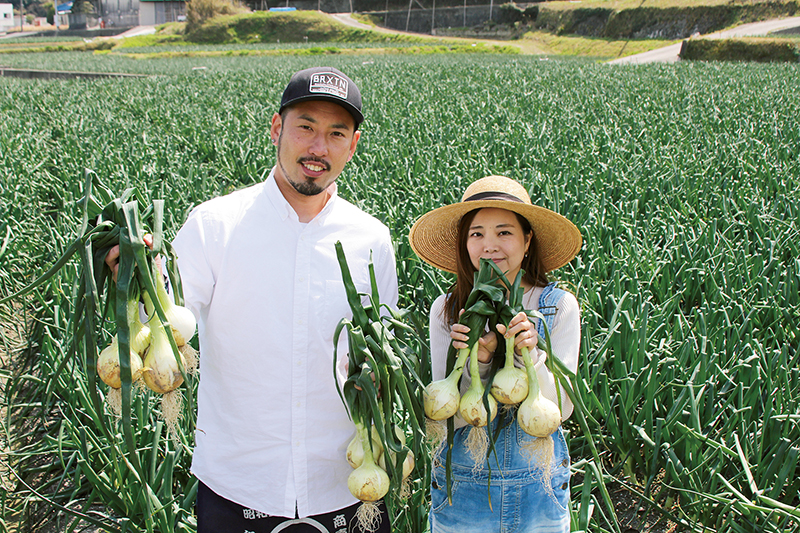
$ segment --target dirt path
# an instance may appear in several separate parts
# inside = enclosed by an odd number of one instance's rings
[[[779,31],[794,28],[800,28],[800,17],[784,18],[746,24],[718,32],[705,35],[706,38],[720,39],[750,36],[760,36]],[[640,64],[656,62],[678,62],[682,43],[677,43],[667,47],[609,61],[608,64]]]

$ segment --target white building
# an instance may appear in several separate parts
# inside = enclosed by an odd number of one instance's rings
[[[155,0],[141,0],[139,4],[139,25],[156,25],[184,20],[186,12],[185,5],[185,1]]]
[[[13,5],[9,3],[0,3],[0,32],[7,31],[11,29],[15,24],[14,20]]]

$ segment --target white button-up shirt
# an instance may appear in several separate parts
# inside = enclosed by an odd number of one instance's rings
[[[242,505],[271,515],[294,517],[296,508],[301,517],[333,511],[357,502],[347,489],[347,478],[352,469],[346,460],[345,448],[355,431],[335,387],[333,365],[333,334],[340,319],[351,316],[334,247],[335,241],[341,241],[358,291],[370,293],[368,266],[371,251],[382,301],[394,307],[397,302],[397,284],[394,255],[389,231],[383,224],[336,195],[335,186],[328,189],[332,195],[321,212],[309,223],[302,223],[279,190],[272,173],[265,182],[204,203],[193,210],[174,241],[187,305],[197,317],[200,348],[200,378],[196,443],[191,471],[217,494]],[[347,344],[344,331],[339,339],[338,378],[343,383]]]

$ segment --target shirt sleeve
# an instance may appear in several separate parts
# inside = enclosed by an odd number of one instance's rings
[[[445,295],[440,295],[431,306],[429,320],[429,333],[432,380],[437,381],[446,378],[446,369],[447,353],[451,342],[450,333],[450,329],[445,320],[444,311]]]
[[[177,263],[181,279],[186,307],[190,309],[196,317],[200,316],[201,310],[209,304],[212,298],[215,282],[215,277],[212,266],[208,260],[209,255],[206,246],[207,238],[202,213],[195,208],[172,242],[177,255]]]
[[[396,265],[393,246],[387,230],[387,235],[379,250],[375,255],[379,260],[373,262],[375,269],[376,280],[378,287],[380,299],[381,303],[387,305],[393,309],[397,309],[398,301],[398,286]]]

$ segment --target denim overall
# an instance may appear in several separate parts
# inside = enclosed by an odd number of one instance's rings
[[[570,459],[561,426],[552,435],[554,445],[553,476],[551,481],[552,493],[546,492],[534,464],[530,464],[522,448],[534,439],[520,428],[516,420],[516,408],[505,415],[513,417],[513,421],[500,430],[488,467],[485,463],[477,470],[473,468],[474,462],[464,443],[471,426],[456,429],[452,457],[452,505],[448,505],[445,472],[446,450],[441,452],[438,458],[439,466],[433,469],[432,476],[430,525],[432,533],[570,533],[569,496]],[[552,329],[557,304],[565,292],[551,283],[544,290],[539,301],[539,310],[545,317],[548,327]],[[491,423],[494,432],[500,422],[501,414]],[[544,339],[544,325],[539,323],[538,334]]]

